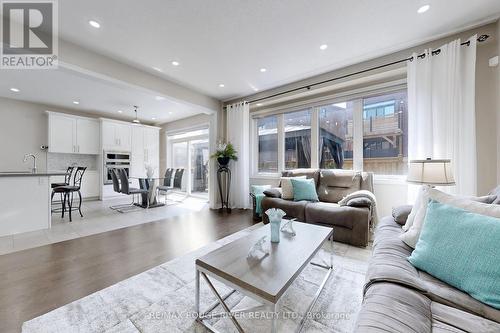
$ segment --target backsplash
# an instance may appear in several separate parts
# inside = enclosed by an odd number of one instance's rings
[[[68,166],[74,165],[75,166],[82,166],[87,167],[88,170],[97,171],[98,159],[98,155],[75,154],[57,153],[47,153],[47,170],[55,171],[62,170],[66,170]]]

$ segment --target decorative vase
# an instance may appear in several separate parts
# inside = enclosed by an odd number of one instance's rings
[[[218,164],[219,162],[219,165],[224,167],[227,166],[230,160],[230,158],[228,157],[219,157],[218,159],[217,157]]]
[[[280,231],[281,223],[282,219],[286,214],[283,210],[274,208],[270,208],[272,209],[268,209],[265,213],[269,217],[271,233],[271,242],[274,243],[279,243],[280,241]]]

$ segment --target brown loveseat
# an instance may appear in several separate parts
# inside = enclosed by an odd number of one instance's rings
[[[378,224],[375,234],[373,253],[366,276],[363,305],[358,317],[354,332],[360,333],[369,332],[412,332],[419,333],[442,332],[500,332],[500,310],[482,303],[463,292],[412,266],[407,259],[413,250],[400,240],[398,236],[403,232],[401,227],[406,221],[406,216],[402,218],[385,217]],[[412,207],[407,206],[407,214]]]
[[[335,227],[334,240],[357,246],[367,246],[369,238],[369,229],[371,217],[371,206],[365,202],[355,200],[347,206],[341,206],[337,203],[347,195],[359,190],[367,190],[373,193],[373,177],[371,173],[358,173],[348,170],[314,169],[297,169],[282,172],[283,177],[305,176],[314,179],[318,196],[320,202],[316,202],[285,200],[281,198],[281,193],[276,189],[264,192],[265,196],[261,203],[263,212],[270,208],[280,208],[286,212],[286,218],[295,218],[299,221]],[[263,223],[268,223],[267,215],[263,214]]]

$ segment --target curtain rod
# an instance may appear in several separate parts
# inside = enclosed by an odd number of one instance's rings
[[[376,66],[362,70],[337,77],[325,80],[307,85],[291,89],[271,95],[263,97],[248,101],[248,103],[253,103],[264,100],[276,97],[301,90],[305,89],[308,90],[315,86],[335,81],[364,73],[375,70],[387,67],[401,63],[414,60],[413,56],[406,58],[402,59],[388,63]],[[479,42],[483,42],[487,40],[490,36],[485,34],[478,36],[477,41]],[[437,55],[441,53],[441,49],[437,49],[433,51],[432,50],[431,55]],[[427,55],[423,53],[419,55],[418,54],[417,58],[422,59]],[[461,45],[466,46],[470,46],[470,41],[461,43]],[[226,108],[226,106],[223,107]]]

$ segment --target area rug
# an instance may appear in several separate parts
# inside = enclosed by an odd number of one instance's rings
[[[246,235],[254,228],[262,227],[260,223],[190,253],[120,282],[114,285],[23,323],[22,332],[28,333],[41,332],[107,332],[133,333],[142,332],[207,332],[207,330],[195,320],[194,304],[195,286],[195,259],[227,243]],[[278,332],[293,332],[302,318],[307,316],[302,332],[351,332],[362,300],[362,288],[370,254],[370,249],[362,249],[334,242],[334,270],[311,313],[306,314],[307,306],[313,298],[325,273],[325,269],[312,265],[308,265],[282,298],[279,306]],[[271,321],[263,309],[261,313],[255,313],[251,316],[241,316],[238,320],[245,332],[270,332]],[[236,292],[226,300],[232,311],[255,305],[255,301]],[[210,323],[220,332],[237,332],[229,318],[213,318]],[[201,281],[201,310],[205,309],[216,300],[206,283]],[[329,258],[330,244],[325,244],[312,261],[320,263]],[[229,288],[214,281],[215,288],[223,294],[230,292]],[[221,308],[214,311],[221,312]]]

